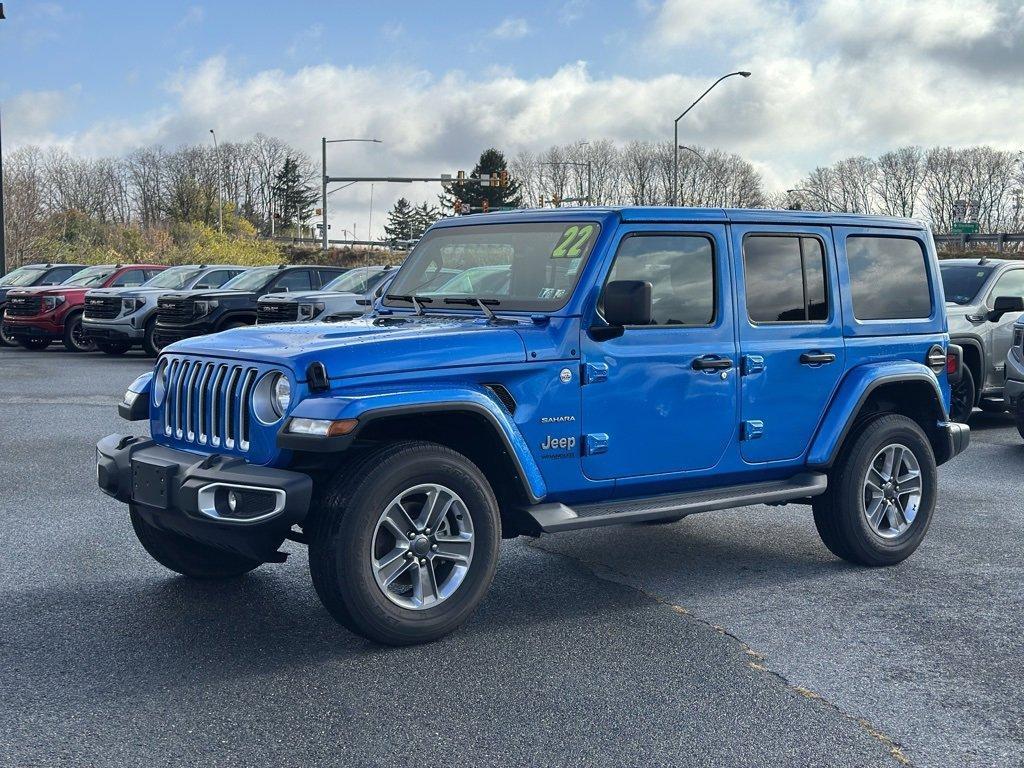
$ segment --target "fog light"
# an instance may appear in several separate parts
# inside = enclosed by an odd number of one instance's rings
[[[227,495],[227,504],[229,508],[232,513],[236,512],[239,505],[239,500],[238,495],[235,490],[230,490]]]

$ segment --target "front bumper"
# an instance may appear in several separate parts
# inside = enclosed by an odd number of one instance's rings
[[[1021,403],[1021,399],[1024,394],[1024,363],[1018,360],[1012,350],[1007,356],[1005,368],[1005,377],[1004,396],[1011,412],[1017,410]]]
[[[211,321],[205,321],[179,326],[174,326],[162,324],[158,321],[154,332],[154,339],[158,346],[163,347],[174,342],[203,335],[207,335],[215,332],[215,323]]]
[[[2,324],[4,333],[15,339],[60,339],[63,334],[63,327],[48,323],[28,321],[29,322],[13,321],[5,319]]]
[[[138,327],[127,318],[120,320],[91,320],[85,316],[82,323],[83,334],[88,338],[99,341],[138,342],[143,340],[145,333],[144,327]]]
[[[292,525],[303,522],[309,509],[313,488],[312,480],[307,474],[250,464],[239,458],[199,455],[162,446],[151,440],[115,434],[103,438],[97,445],[97,483],[104,493],[130,506],[150,524],[212,546],[268,562],[282,559],[277,551]],[[227,490],[235,489],[241,499],[240,509],[230,510],[224,500]]]

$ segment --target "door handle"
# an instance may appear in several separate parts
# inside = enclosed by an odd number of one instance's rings
[[[821,365],[831,363],[836,360],[836,355],[833,353],[807,352],[802,354],[799,359],[800,363],[804,365]]]
[[[733,367],[733,363],[731,359],[724,357],[709,355],[704,355],[694,359],[692,363],[693,370],[726,370]]]

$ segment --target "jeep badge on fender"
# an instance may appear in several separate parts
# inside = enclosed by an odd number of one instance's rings
[[[796,211],[583,207],[459,216],[436,222],[419,241],[391,282],[359,318],[326,324],[312,311],[291,324],[245,327],[197,336],[248,322],[258,297],[308,268],[249,270],[231,290],[161,297],[157,329],[175,343],[130,387],[118,409],[125,418],[148,422],[150,437],[112,434],[97,444],[99,488],[125,505],[139,542],[158,563],[192,578],[228,579],[286,558],[285,539],[307,544],[312,585],[329,612],[349,630],[378,642],[402,645],[434,641],[462,625],[489,591],[502,539],[618,524],[668,522],[694,513],[770,502],[799,517],[808,506],[824,545],[839,558],[864,566],[896,565],[916,551],[931,524],[938,491],[935,468],[967,448],[970,429],[949,419],[950,369],[956,377],[959,348],[950,348],[943,292],[931,234],[923,223],[908,219]]]

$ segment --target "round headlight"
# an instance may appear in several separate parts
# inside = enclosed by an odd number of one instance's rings
[[[279,374],[274,382],[273,389],[273,400],[276,412],[279,417],[284,415],[287,411],[291,400],[291,390],[290,383],[287,377]]]
[[[166,392],[166,387],[168,375],[168,364],[166,358],[158,364],[153,383],[153,400],[155,405],[161,405]]]

